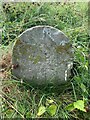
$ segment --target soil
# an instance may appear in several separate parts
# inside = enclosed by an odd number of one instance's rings
[[[7,54],[3,55],[0,61],[0,78],[3,79],[7,78],[8,76],[8,72],[11,68],[12,64],[11,61],[11,57],[12,57],[11,53],[8,52]]]

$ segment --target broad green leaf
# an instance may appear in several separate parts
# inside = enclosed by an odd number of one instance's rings
[[[57,106],[55,105],[51,105],[47,108],[47,111],[51,116],[55,115],[57,108]]]
[[[26,118],[30,118],[31,116],[31,115],[30,111],[26,113]]]
[[[39,116],[43,115],[46,111],[46,110],[45,106],[40,106],[37,114]]]
[[[73,103],[68,105],[67,105],[65,109],[69,111],[73,111],[75,109]]]
[[[47,99],[47,102],[50,104],[54,102],[52,99]]]
[[[87,92],[86,87],[82,82],[81,85],[81,89],[84,91],[82,92]]]
[[[86,112],[85,108],[84,107],[84,101],[83,100],[79,100],[75,102],[74,103],[74,108],[76,108],[82,111]]]

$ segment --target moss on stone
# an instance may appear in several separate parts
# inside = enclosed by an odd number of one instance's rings
[[[37,55],[34,59],[33,63],[36,64],[41,60],[41,56],[39,55]]]
[[[56,46],[55,49],[57,53],[65,52],[66,51],[70,48],[70,44],[66,44],[66,45],[63,46],[63,45]]]

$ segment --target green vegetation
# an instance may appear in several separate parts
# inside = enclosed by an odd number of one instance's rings
[[[74,69],[74,77],[70,79],[70,85],[65,87],[64,86],[64,90],[56,92],[52,91],[53,87],[52,86],[48,88],[47,87],[42,89],[34,88],[28,84],[17,80],[17,81],[11,78],[11,71],[10,69],[6,69],[5,74],[8,74],[7,75],[2,82],[2,104],[1,108],[2,114],[1,118],[36,118],[40,117],[53,118],[61,118],[67,120],[77,119],[78,120],[89,120],[90,118],[90,95],[89,97],[90,91],[90,81],[88,77],[88,58],[87,60],[88,52],[88,45],[89,41],[88,36],[88,24],[87,26],[88,20],[88,3],[8,3],[2,5],[2,13],[0,17],[0,25],[3,29],[2,34],[2,44],[0,47],[0,51],[3,49],[4,53],[11,52],[12,49],[11,49],[18,35],[28,28],[38,25],[49,25],[57,28],[61,30],[70,38],[74,51],[74,61],[78,63],[77,69]]]

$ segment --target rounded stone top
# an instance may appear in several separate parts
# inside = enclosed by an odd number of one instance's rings
[[[72,48],[70,44],[70,42],[66,35],[61,31],[60,30],[50,26],[36,26],[28,29],[18,36],[18,37],[13,48],[12,60],[12,64],[18,66],[14,69],[12,69],[12,74],[20,79],[22,79],[25,81],[27,81],[32,84],[39,85],[44,85],[52,83],[53,84],[61,84],[65,82],[68,78],[70,75],[70,71],[72,67]]]
[[[30,28],[26,30],[20,35],[19,36],[20,39],[21,37],[22,41],[23,42],[33,45],[37,43],[37,44],[41,43],[40,44],[43,42],[48,42],[43,39],[47,37],[49,40],[50,40],[52,44],[58,45],[62,45],[62,46],[69,42],[69,40],[65,34],[63,32],[56,28],[49,26],[37,26]],[[39,42],[38,40],[39,38]]]

